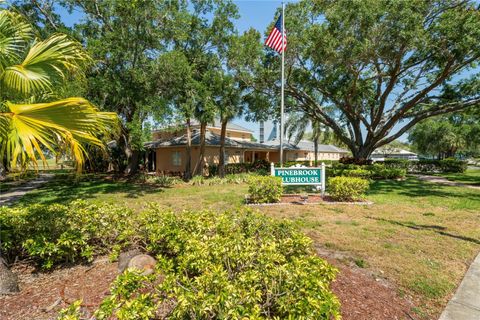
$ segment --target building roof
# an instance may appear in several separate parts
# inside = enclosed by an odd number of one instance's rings
[[[298,144],[294,144],[289,142],[284,143],[284,148],[287,150],[299,150],[314,151],[314,142],[306,140],[301,140]],[[333,145],[318,144],[318,152],[323,153],[349,153],[349,151],[340,148]],[[278,148],[280,145],[279,140],[271,140],[264,142],[265,145],[272,146]]]
[[[161,140],[153,141],[145,143],[145,147],[150,148],[154,148],[176,146],[181,146],[186,145],[187,141],[186,133],[184,135],[176,137],[166,140]],[[257,149],[270,149],[274,150],[274,147],[259,143],[248,141],[242,141],[231,139],[225,136],[225,146],[228,147],[242,148]],[[205,135],[205,142],[207,146],[220,146],[220,135],[207,131]],[[192,134],[191,143],[196,146],[200,145],[200,132],[196,132]]]
[[[250,133],[253,133],[254,131],[234,123],[228,121],[227,126],[227,130],[238,131]],[[215,119],[213,123],[209,123],[206,127],[222,129],[221,128],[221,123],[220,119]],[[191,126],[200,126],[200,122],[196,120],[192,120],[191,122]],[[156,129],[158,130],[153,130],[156,131],[162,131],[166,129]]]
[[[227,123],[227,128],[228,130],[241,131],[252,133],[253,133],[253,131],[249,129],[234,123],[230,122]],[[221,123],[220,119],[215,119],[213,123],[208,124],[208,127],[212,127],[216,128],[221,129]],[[192,125],[200,125],[200,123],[198,121],[194,120],[192,121]]]
[[[372,154],[373,155],[412,155],[417,155],[417,154],[407,150],[401,149],[391,149],[391,150],[383,148],[378,148],[380,149],[376,149]]]

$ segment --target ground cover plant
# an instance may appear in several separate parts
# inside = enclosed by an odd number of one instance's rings
[[[120,275],[112,286],[111,295],[103,301],[96,313],[96,319],[107,319],[113,316],[119,319],[150,319],[161,305],[169,304],[171,319],[200,318],[248,317],[253,319],[298,317],[302,316],[318,319],[339,318],[339,302],[329,289],[329,284],[335,277],[337,270],[313,254],[311,240],[296,229],[291,222],[273,220],[253,211],[244,209],[225,212],[205,211],[186,211],[178,213],[152,205],[147,209],[137,214],[121,206],[90,204],[84,201],[76,201],[67,205],[36,205],[20,208],[1,208],[0,215],[2,226],[3,250],[8,257],[29,258],[38,262],[44,269],[77,259],[89,260],[95,255],[113,250],[113,258],[121,248],[136,246],[144,248],[158,259],[158,273],[150,277],[142,276],[134,272]]]

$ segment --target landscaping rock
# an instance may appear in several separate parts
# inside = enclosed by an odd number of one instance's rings
[[[122,272],[127,268],[130,261],[134,256],[140,255],[143,253],[138,249],[132,249],[132,250],[121,252],[118,258],[118,268],[119,272]]]
[[[12,272],[7,266],[5,262],[1,257],[0,260],[0,295],[6,294],[10,294],[19,292],[18,280],[17,275]]]
[[[154,258],[148,255],[144,254],[134,256],[129,262],[128,265],[128,269],[136,269],[142,271],[143,276],[144,275],[149,275],[153,273],[155,269],[156,261]]]

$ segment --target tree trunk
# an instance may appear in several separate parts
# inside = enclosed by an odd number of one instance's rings
[[[357,148],[358,149],[351,150],[354,158],[357,160],[365,160],[369,159],[369,158],[375,149],[375,148],[370,145],[363,145]]]
[[[224,120],[223,120],[221,125],[220,146],[219,162],[218,173],[222,179],[225,175],[225,144],[226,130],[228,121]]]
[[[125,153],[127,158],[127,166],[124,172],[128,175],[134,174],[138,171],[139,159],[140,152],[137,150],[133,150],[130,145],[131,144],[127,144],[125,149]]]
[[[186,153],[186,161],[185,166],[184,179],[187,180],[191,179],[191,137],[192,139],[191,132],[191,127],[190,118],[187,118],[186,125],[187,134]]]
[[[314,140],[314,166],[316,167],[318,164],[318,139],[319,141],[318,137],[315,137]]]
[[[6,179],[6,169],[3,163],[3,161],[0,161],[0,181],[2,181]]]
[[[200,145],[199,156],[194,168],[193,173],[194,171],[194,175],[201,175],[204,167],[205,144],[206,130],[207,122],[206,124],[202,122],[200,125]]]

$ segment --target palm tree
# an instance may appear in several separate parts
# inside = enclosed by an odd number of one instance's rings
[[[235,85],[233,77],[225,75],[220,77],[217,82],[218,86],[217,87],[218,92],[214,98],[218,111],[221,124],[219,159],[219,163],[218,172],[219,176],[223,178],[225,175],[225,143],[227,124],[237,116],[238,116],[242,113],[242,109],[240,91]]]
[[[215,116],[215,107],[212,103],[211,99],[208,94],[204,94],[207,92],[202,93],[202,101],[198,103],[195,107],[195,117],[200,124],[200,145],[199,156],[194,168],[193,173],[195,175],[201,175],[204,167],[205,146],[206,142],[206,128],[208,124],[214,122]]]
[[[311,119],[307,114],[300,112],[294,112],[290,113],[285,125],[285,129],[288,141],[294,137],[294,145],[298,144],[307,134],[307,130],[310,125],[311,131],[308,138],[314,143],[314,165],[317,166],[318,164],[318,145],[320,141],[327,143],[331,143],[337,140],[333,132],[327,127],[321,123],[314,119]]]
[[[66,150],[75,160],[77,171],[81,171],[87,155],[84,146],[89,145],[104,147],[99,136],[115,127],[118,119],[115,113],[101,112],[85,99],[76,97],[52,101],[54,89],[59,87],[68,75],[81,72],[82,67],[89,61],[89,57],[79,43],[62,34],[55,34],[43,41],[35,39],[31,26],[19,14],[3,9],[0,14],[0,164],[6,163],[13,168],[19,165],[25,167],[27,163],[32,163],[36,168],[38,156],[45,163],[44,151],[48,150],[54,154],[58,153],[59,148]]]

